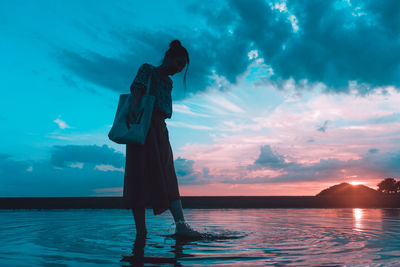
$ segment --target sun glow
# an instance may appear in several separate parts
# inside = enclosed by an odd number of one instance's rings
[[[353,211],[354,225],[354,230],[359,231],[361,231],[362,227],[363,227],[362,222],[363,213],[363,209],[357,208],[355,208],[351,211]]]
[[[357,181],[353,181],[349,183],[352,185],[356,185],[365,184],[363,182]]]

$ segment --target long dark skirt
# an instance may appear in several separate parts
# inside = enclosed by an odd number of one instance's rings
[[[123,196],[125,209],[133,209],[137,207],[151,206],[155,215],[161,214],[169,208],[172,201],[180,199],[176,173],[174,168],[173,155],[169,140],[169,136],[165,121],[161,113],[156,109],[154,109],[148,134],[144,145],[134,145],[130,144],[126,146],[126,159]]]

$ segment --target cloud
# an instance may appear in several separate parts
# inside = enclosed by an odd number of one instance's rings
[[[93,190],[97,193],[117,193],[122,194],[123,190],[123,187],[115,187],[113,188],[101,188],[95,189]]]
[[[400,172],[400,151],[390,152],[378,152],[376,148],[371,148],[357,159],[326,158],[313,162],[290,161],[284,156],[276,151],[273,151],[268,144],[261,147],[259,156],[254,161],[253,168],[244,168],[247,166],[234,166],[230,169],[222,169],[205,167],[201,159],[192,160],[178,156],[174,163],[180,185],[195,185],[217,183],[242,184],[277,183],[286,183],[293,184],[300,182],[349,181],[349,179],[368,180],[381,179],[387,177],[397,177]],[[102,160],[97,159],[87,160],[83,157],[79,159],[71,160],[70,146],[65,146],[67,151],[60,160],[61,164],[55,164],[51,161],[21,161],[13,159],[11,155],[0,153],[0,195],[4,197],[41,196],[76,196],[113,195],[121,196],[123,184],[123,167],[117,167],[113,164],[98,163]],[[83,154],[92,155],[93,151],[109,151],[108,157],[112,156],[118,159],[121,155],[106,146],[94,148],[90,146],[82,146],[79,150]],[[85,149],[90,153],[84,153]]]
[[[400,56],[398,35],[400,31],[400,24],[396,11],[400,6],[397,0],[388,0],[381,3],[374,1],[339,1],[335,0],[311,1],[288,0],[279,4],[260,0],[249,2],[245,0],[232,0],[216,4],[205,1],[186,4],[185,10],[191,15],[198,16],[204,20],[207,27],[188,27],[184,26],[159,30],[151,29],[122,29],[106,32],[114,42],[126,48],[117,55],[101,53],[90,47],[75,49],[60,49],[57,59],[62,66],[83,80],[117,92],[127,92],[139,66],[145,62],[159,64],[171,40],[178,38],[189,51],[191,61],[188,73],[188,88],[191,93],[203,92],[212,84],[223,90],[236,83],[254,61],[262,60],[272,71],[272,76],[258,77],[280,85],[293,78],[298,87],[308,88],[303,84],[323,83],[329,92],[349,92],[349,86],[364,95],[376,87],[392,85],[400,87]],[[181,99],[187,97],[183,92],[182,76],[178,74],[179,82],[175,83],[174,99]]]
[[[125,92],[129,91],[130,82],[132,82],[135,68],[135,61],[131,60],[136,56],[132,54],[124,55],[118,58],[114,58],[91,51],[81,52],[83,53],[66,50],[60,50],[57,58],[63,66],[77,76],[96,85],[119,92]],[[72,81],[72,78],[64,75],[64,77],[68,77],[68,81]],[[137,71],[138,66],[136,66]]]
[[[261,151],[259,156],[255,161],[253,165],[249,165],[247,169],[251,169],[266,168],[276,170],[288,167],[293,165],[295,163],[286,162],[285,157],[281,155],[276,152],[272,151],[270,145],[265,145],[260,148]]]
[[[84,164],[80,162],[75,162],[77,163],[72,163],[68,166],[72,168],[77,168],[82,169],[84,165]]]
[[[213,50],[213,45],[219,41],[208,32],[193,32],[193,28],[183,27],[180,29],[171,29],[163,31],[142,30],[126,30],[122,29],[118,32],[114,31],[108,33],[115,43],[119,43],[126,47],[123,52],[117,55],[106,54],[95,51],[95,48],[88,47],[84,49],[74,50],[63,48],[57,48],[58,52],[55,58],[62,67],[80,79],[96,85],[119,93],[128,92],[131,84],[141,64],[148,63],[155,65],[160,64],[165,52],[169,46],[169,42],[178,38],[188,50],[190,55],[190,65],[188,71],[187,87],[190,93],[205,91],[208,86],[215,80],[211,78],[213,67],[212,62],[216,62],[216,55]],[[182,74],[178,74],[172,78],[179,81],[174,83],[173,98],[177,100],[187,97],[189,95],[184,93],[183,86]]]
[[[79,162],[80,163],[89,163],[99,165],[111,165],[118,168],[123,166],[125,157],[122,153],[116,151],[112,148],[105,145],[101,146],[93,145],[66,145],[64,146],[54,146],[51,151],[51,162],[54,166],[61,167],[66,167],[67,163],[72,164]]]
[[[260,154],[267,159],[266,164],[262,165],[262,168],[273,169],[277,166],[282,167],[282,171],[280,174],[273,176],[268,175],[249,178],[241,177],[238,179],[225,179],[224,183],[244,184],[265,183],[285,183],[289,182],[322,181],[339,181],[337,180],[347,181],[356,177],[361,180],[369,179],[373,178],[380,179],[387,177],[397,177],[400,171],[400,151],[377,154],[376,149],[371,149],[359,159],[342,160],[335,158],[321,159],[317,162],[309,164],[302,164],[298,163],[288,164],[283,162],[283,156],[271,152],[267,145],[263,147],[265,152]],[[249,168],[250,170],[255,168]]]
[[[328,126],[329,121],[327,119],[323,124],[322,126],[318,127],[317,131],[324,132],[325,132]]]
[[[108,192],[97,193],[96,188],[122,188],[124,176],[120,173],[122,168],[117,168],[112,165],[97,165],[93,162],[100,162],[99,158],[92,160],[86,160],[82,156],[80,160],[85,161],[85,165],[78,160],[69,160],[72,154],[67,148],[61,163],[54,165],[53,162],[45,160],[41,161],[14,160],[9,154],[0,154],[0,196],[5,197],[22,197],[73,196],[117,195],[122,195],[122,191],[118,192]],[[93,155],[93,148],[89,146],[84,146],[77,149],[82,153],[88,155]],[[101,147],[103,152],[99,151],[98,157],[105,156],[105,147]],[[118,153],[110,154],[117,158],[114,162],[117,163],[120,156]],[[62,151],[59,146],[56,151]],[[84,152],[89,149],[89,153]],[[61,159],[57,155],[56,159]],[[105,161],[111,161],[106,159]]]
[[[179,184],[185,185],[192,184],[202,184],[209,183],[203,178],[205,177],[209,178],[210,177],[209,173],[209,169],[205,168],[203,168],[202,172],[194,170],[194,161],[180,157],[178,157],[174,162],[174,166],[176,171],[177,177],[178,175]]]
[[[117,168],[111,165],[107,165],[103,164],[101,165],[96,165],[94,168],[94,169],[102,171],[115,171],[124,172],[124,168],[120,167],[121,168]]]
[[[182,43],[189,51],[190,61],[187,84],[189,92],[195,93],[205,91],[211,84],[216,84],[219,89],[224,90],[237,81],[239,75],[245,72],[249,64],[248,53],[251,46],[249,40],[233,34],[224,28],[219,28],[220,22],[216,21],[213,25],[218,29],[209,30],[184,26],[161,30],[133,29],[125,29],[113,30],[106,33],[112,41],[125,48],[118,55],[95,51],[94,47],[82,47],[74,50],[69,48],[58,48],[58,53],[55,58],[66,70],[83,80],[120,93],[127,92],[132,81],[140,65],[146,62],[157,65],[162,59],[170,41],[174,39],[180,39]],[[178,74],[174,79],[180,79],[174,85],[173,96],[176,101],[188,96],[183,93],[182,75]],[[224,6],[220,10],[224,14],[216,14],[219,20],[230,22],[236,15],[230,12],[230,7]],[[265,12],[260,10],[259,14]]]
[[[378,151],[380,150],[376,148],[372,148],[368,150],[368,153],[372,154],[380,152]]]
[[[79,88],[77,83],[69,76],[67,75],[62,75],[62,78],[65,83],[67,86],[75,88]]]
[[[59,127],[61,129],[71,128],[67,123],[59,118],[56,119],[52,122],[55,122]]]
[[[194,162],[195,161],[186,159],[179,157],[174,162],[176,170],[176,174],[180,176],[186,176],[193,173],[193,166]]]
[[[308,1],[288,0],[287,4],[288,8],[296,16],[300,28],[299,33],[292,36],[285,41],[285,48],[273,55],[270,63],[278,79],[286,79],[292,77],[297,81],[304,79],[313,82],[323,82],[334,91],[347,91],[348,81],[356,81],[359,85],[366,84],[373,86],[399,85],[399,61],[400,53],[397,48],[400,42],[391,32],[392,26],[385,22],[386,19],[379,20],[380,14],[379,8],[370,1],[362,2],[353,0],[353,4],[338,6],[338,1]],[[383,9],[390,8],[394,5],[398,7],[395,0],[382,3]],[[366,93],[370,90],[369,86],[360,86],[356,89],[361,93]],[[355,16],[354,11],[358,7],[365,15]],[[392,20],[396,17],[393,12],[387,12],[388,20]]]
[[[400,30],[398,17],[393,10],[399,7],[399,2],[394,0],[378,4],[374,1],[338,1],[334,0],[322,1],[306,1],[290,0],[286,1],[285,8],[275,8],[266,1],[252,1],[251,5],[246,0],[234,0],[228,2],[227,7],[217,8],[205,2],[191,6],[188,10],[200,16],[204,16],[209,27],[220,35],[218,47],[222,46],[227,47],[226,53],[222,53],[219,57],[217,73],[226,76],[229,81],[233,81],[249,63],[243,60],[248,56],[249,51],[254,50],[258,51],[258,56],[264,58],[266,64],[272,67],[274,75],[270,78],[277,82],[292,78],[297,82],[304,80],[311,82],[322,82],[328,86],[327,90],[339,92],[347,92],[349,81],[357,81],[356,89],[361,93],[367,93],[370,89],[369,85],[374,86],[400,85],[399,73],[400,69],[399,61],[400,53],[397,48],[400,41],[397,37]],[[232,31],[232,36],[227,37],[224,32]],[[230,58],[225,58],[226,54],[230,54]],[[233,60],[236,64],[230,64]],[[233,39],[236,44],[232,44]],[[230,67],[234,65],[236,69]]]
[[[200,130],[212,130],[212,128],[207,126],[191,124],[186,123],[177,121],[176,122],[172,121],[168,121],[167,124],[169,126],[180,127],[193,129]]]
[[[57,196],[94,196],[107,195],[122,196],[122,192],[124,177],[124,169],[123,162],[125,158],[122,153],[117,152],[106,145],[100,146],[92,145],[94,146],[65,145],[67,146],[55,146],[49,151],[51,156],[49,160],[32,161],[22,160],[16,160],[9,154],[0,153],[0,196],[5,197],[19,197],[30,196],[34,197]],[[194,185],[205,184],[213,177],[210,173],[209,169],[204,167],[198,171],[195,167],[195,161],[179,157],[175,161],[175,166],[180,185]]]
[[[57,196],[90,196],[109,195],[122,196],[122,192],[124,177],[124,167],[121,165],[125,158],[122,154],[105,145],[101,146],[90,146],[69,145],[65,146],[54,146],[50,151],[51,156],[50,160],[33,161],[21,160],[16,160],[9,154],[0,153],[0,196],[5,197],[17,197],[30,196],[34,197]],[[175,161],[176,172],[179,180],[179,184],[186,185],[194,184],[195,185],[208,183],[208,179],[213,177],[209,172],[209,168],[196,169],[192,160],[179,157]]]
[[[29,162],[25,161],[19,161],[13,160],[11,155],[2,153],[0,153],[0,178],[1,184],[5,187],[3,188],[7,188],[8,185],[12,185],[15,181],[14,176],[17,177],[23,177],[27,172],[28,174],[31,167],[33,169],[31,164]],[[27,183],[31,182],[28,179]],[[1,189],[3,187],[1,186],[0,186]]]
[[[208,115],[200,113],[196,113],[190,109],[187,105],[181,104],[173,104],[173,111],[176,112],[188,115],[200,117],[210,117],[212,116]]]
[[[326,181],[344,181],[355,175],[372,183],[381,178],[390,175],[398,176],[394,151],[399,145],[400,124],[396,116],[400,99],[400,92],[390,88],[362,97],[354,93],[344,95],[332,94],[319,94],[315,92],[303,92],[304,97],[303,101],[284,102],[267,109],[263,102],[253,100],[263,98],[260,90],[256,91],[257,88],[249,88],[246,94],[239,95],[244,99],[249,99],[241,107],[246,110],[246,119],[239,116],[223,117],[215,123],[215,132],[212,136],[212,143],[186,144],[180,148],[179,156],[194,160],[197,171],[206,166],[214,176],[212,182],[226,181],[233,184],[238,183],[248,184],[277,182],[294,183],[305,181],[326,183]],[[227,125],[235,129],[244,129],[243,132],[228,133],[220,131]],[[316,130],[320,126],[326,129],[324,133]],[[231,92],[226,92],[228,100]],[[250,99],[246,95],[252,95]],[[394,153],[391,157],[389,153]]]
[[[400,20],[397,12],[400,8],[400,4],[399,1],[393,0],[389,1],[385,1],[385,3],[380,3],[371,0],[367,1],[361,1],[359,0],[354,2],[360,5],[365,5],[365,11],[373,16],[373,19],[380,25],[382,25],[382,30],[389,35],[396,36],[400,31]],[[374,12],[371,14],[370,11]]]
[[[208,98],[214,105],[220,106],[225,109],[226,109],[230,112],[235,113],[243,113],[244,111],[243,109],[235,104],[228,100],[224,97],[220,95],[214,95]]]
[[[386,115],[380,116],[373,118],[368,119],[367,122],[371,124],[383,124],[387,123],[400,122],[400,113],[397,112],[393,112],[393,113]]]

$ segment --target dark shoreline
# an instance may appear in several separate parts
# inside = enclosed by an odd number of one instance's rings
[[[246,208],[400,208],[400,196],[383,196],[371,198],[339,197],[294,196],[221,196],[203,197],[181,196],[183,208],[215,209],[228,208],[237,208],[241,209]],[[123,209],[123,197],[24,197],[0,198],[0,199],[0,209],[87,209]]]

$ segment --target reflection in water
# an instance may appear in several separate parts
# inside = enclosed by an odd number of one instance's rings
[[[169,235],[165,235],[165,238],[169,238],[174,241],[171,251],[174,257],[170,257],[154,256],[153,257],[145,256],[145,249],[147,236],[142,236],[136,237],[133,248],[132,252],[132,256],[122,256],[121,262],[127,262],[131,264],[128,266],[143,266],[147,263],[158,264],[173,264],[173,266],[182,266],[177,260],[186,258],[187,259],[191,257],[193,258],[197,257],[199,259],[198,255],[191,254],[189,253],[185,253],[183,249],[185,245],[190,245],[195,247],[199,246],[203,242],[208,242],[220,240],[235,239],[242,238],[246,236],[239,233],[230,231],[223,231],[219,233],[215,233],[203,232],[202,238],[187,238],[173,234]]]
[[[180,240],[182,239],[176,239],[175,245],[173,246],[171,251],[174,253],[174,257],[164,257],[160,256],[156,257],[148,257],[150,256],[145,257],[144,253],[146,242],[146,237],[136,238],[132,252],[132,256],[122,256],[121,263],[129,263],[129,265],[123,265],[126,266],[145,266],[145,264],[171,264],[174,266],[182,266],[177,260],[184,257],[189,257],[193,255],[183,253],[183,248],[184,244],[191,241]]]
[[[358,208],[354,208],[353,210],[354,226],[354,230],[359,231],[361,231],[363,227],[362,223],[363,209]]]
[[[355,265],[359,266],[380,265],[396,265],[400,260],[400,210],[396,209],[229,209],[200,210],[185,209],[185,216],[195,229],[213,233],[222,238],[195,240],[183,240],[173,236],[174,227],[169,227],[173,220],[169,214],[153,216],[152,211],[148,209],[147,224],[149,232],[146,238],[135,240],[134,222],[131,213],[125,210],[0,210],[0,266],[22,266],[21,259],[33,266],[53,266],[57,265],[70,266],[164,266],[241,265],[256,266],[273,265],[288,266]]]

